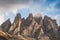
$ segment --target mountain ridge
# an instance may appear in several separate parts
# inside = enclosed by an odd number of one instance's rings
[[[60,31],[59,32],[60,28],[57,24],[55,19],[51,19],[50,17],[46,16],[45,15],[43,20],[42,17],[42,15],[41,15],[34,17],[33,16],[31,12],[28,17],[26,19],[22,18],[21,19],[21,14],[19,13],[18,12],[15,18],[13,23],[11,23],[9,19],[2,24],[1,26],[1,30],[4,32],[6,32],[12,35],[15,35],[19,37],[15,39],[17,40],[22,36],[26,38],[26,39],[23,40],[59,40],[60,38],[59,36],[60,34],[59,35]],[[7,32],[7,30],[8,30],[8,31]],[[20,37],[20,35],[21,35],[21,36]],[[12,40],[12,39],[11,38],[11,40]]]

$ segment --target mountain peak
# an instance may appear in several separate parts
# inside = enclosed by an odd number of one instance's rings
[[[41,14],[41,13],[38,13],[34,16],[38,18],[43,16]]]
[[[33,16],[31,12],[27,18],[28,20],[32,20],[33,18]]]
[[[17,13],[15,18],[15,22],[16,21],[21,19],[21,14],[19,13]]]

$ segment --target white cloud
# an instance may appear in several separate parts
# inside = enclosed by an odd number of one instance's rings
[[[16,14],[18,9],[26,8],[30,8],[29,7],[28,5],[24,5],[20,4],[20,6],[18,3],[17,5],[13,5],[9,7],[2,6],[2,8],[0,5],[0,25],[10,17],[8,17],[11,11],[15,16]],[[4,18],[7,17],[7,19]]]
[[[3,16],[2,12],[0,12],[0,26],[4,21],[4,14]]]
[[[32,2],[32,0],[30,0],[30,3],[29,4],[19,4],[19,3],[17,4],[16,3],[14,4],[12,3],[12,4],[9,4],[5,6],[4,5],[0,7],[0,10],[1,10],[1,14],[0,14],[1,16],[0,16],[0,23],[2,23],[4,20],[5,15],[7,16],[9,16],[9,14],[10,12],[13,12],[14,15],[16,15],[18,9],[25,9],[28,8],[32,14],[33,13],[34,16],[36,13],[41,13],[43,17],[45,15],[51,16],[51,15],[49,15],[49,13],[54,13],[56,10],[55,7],[54,7],[56,3],[52,3],[49,6],[44,6],[45,5],[46,0],[42,0],[42,2],[40,4],[35,4]],[[60,16],[59,17],[58,16],[54,18],[57,20],[58,24],[60,25],[59,21],[60,19],[59,19]],[[4,15],[4,14],[6,14]],[[1,14],[2,14],[2,15]]]
[[[60,14],[57,15],[53,18],[56,19],[59,27],[60,25]]]

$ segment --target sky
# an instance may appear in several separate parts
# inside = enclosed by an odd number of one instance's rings
[[[29,14],[30,13],[32,13],[34,17],[37,13],[39,13],[44,17],[46,15],[52,18],[52,19],[56,19],[57,24],[60,26],[60,0],[0,0],[0,25],[9,18],[10,18],[10,21],[13,22],[14,20],[14,18],[18,12],[22,15],[21,16],[26,18]]]

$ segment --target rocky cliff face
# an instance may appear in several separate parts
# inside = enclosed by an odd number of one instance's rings
[[[15,18],[15,19],[8,32],[11,34],[13,34],[16,35],[14,34],[19,35],[20,33],[20,29],[21,25],[20,27],[21,23],[21,15],[18,13]]]
[[[10,30],[11,23],[9,18],[8,20],[4,22],[1,26],[1,30],[4,32],[8,32],[9,28]]]
[[[16,37],[17,35],[16,40],[20,39],[18,40],[60,40],[59,38],[60,38],[59,34],[60,36],[59,32],[60,34],[60,26],[59,28],[56,22],[56,20],[49,18],[51,17],[45,16],[44,15],[44,19],[42,19],[42,15],[34,17],[33,16],[30,12],[29,16],[25,19],[23,18],[21,18],[21,14],[19,13],[18,12],[13,23],[11,24],[10,20],[9,19],[1,25],[1,28],[3,32],[6,32],[12,35],[16,35]],[[11,40],[12,40],[12,39],[11,38]],[[15,40],[15,39],[14,38],[14,40]]]

